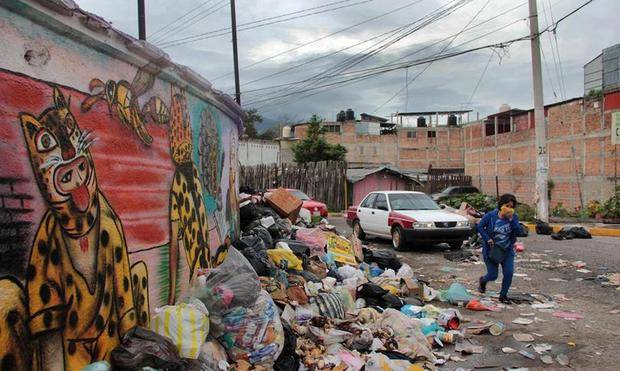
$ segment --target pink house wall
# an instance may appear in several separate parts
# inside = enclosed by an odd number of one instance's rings
[[[353,205],[359,205],[367,194],[374,191],[387,190],[407,190],[407,183],[405,180],[384,172],[372,174],[353,185]]]

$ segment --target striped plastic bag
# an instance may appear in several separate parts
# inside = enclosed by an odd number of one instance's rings
[[[155,314],[151,320],[151,329],[161,335],[170,338],[177,347],[181,356],[185,358],[197,359],[199,355],[201,348],[209,332],[209,313],[206,307],[198,300],[194,300],[189,304],[182,303],[174,306],[164,306],[155,310]]]

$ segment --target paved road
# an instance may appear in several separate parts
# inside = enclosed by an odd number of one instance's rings
[[[505,346],[534,352],[531,348],[524,348],[522,343],[516,342],[512,336],[516,332],[536,333],[543,336],[537,337],[535,343],[548,343],[554,347],[549,354],[556,355],[562,352],[570,357],[572,367],[578,369],[602,369],[617,370],[620,359],[619,345],[620,315],[609,312],[620,309],[620,290],[612,286],[605,286],[595,279],[598,275],[620,272],[620,238],[596,238],[588,240],[555,241],[546,236],[533,235],[523,239],[527,251],[518,255],[516,262],[516,273],[511,292],[547,295],[556,300],[559,307],[553,311],[575,311],[585,316],[582,320],[570,321],[555,317],[551,313],[533,309],[528,305],[512,305],[503,309],[501,313],[489,312],[473,312],[462,308],[461,313],[471,320],[502,320],[507,326],[504,335],[497,337],[486,335],[476,336],[472,339],[485,347],[485,352],[480,355],[468,356],[466,362],[448,362],[443,369],[469,368],[484,366],[511,366],[558,369],[559,364],[545,365],[538,359],[530,360],[516,354],[503,354],[501,348]],[[447,288],[453,282],[461,282],[475,293],[478,279],[484,272],[484,265],[480,263],[454,263],[443,258],[444,248],[437,246],[416,249],[398,254],[402,260],[411,265],[416,274],[430,280],[433,288]],[[512,319],[524,314],[534,313],[535,323],[527,326],[512,324]],[[332,223],[341,231],[349,233],[350,229],[342,218],[333,218]],[[391,248],[389,241],[371,239],[366,242],[377,248]],[[574,265],[575,261],[583,261],[590,273],[579,273]],[[499,290],[499,282],[489,284],[489,292]],[[452,347],[447,347],[444,352],[452,355]],[[576,343],[574,347],[568,343]]]

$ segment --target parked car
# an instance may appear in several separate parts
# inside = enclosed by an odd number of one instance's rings
[[[303,192],[297,189],[285,189],[290,193],[301,200],[303,203],[302,207],[308,210],[313,215],[315,215],[315,212],[319,212],[321,217],[325,218],[329,217],[327,205],[319,201],[314,200],[307,195]],[[274,188],[266,191],[271,192],[275,191]]]
[[[468,239],[472,232],[468,219],[460,215],[443,210],[426,194],[419,192],[397,191],[379,191],[368,194],[358,207],[349,207],[346,217],[348,224],[352,227],[355,234],[362,239],[369,236],[391,239],[393,246],[396,250],[401,250],[413,243],[448,243],[451,248],[460,248],[464,240]]]
[[[440,192],[431,194],[431,198],[436,202],[442,201],[444,199],[451,197],[465,194],[469,194],[480,193],[480,192],[476,187],[470,186],[451,186],[444,189]]]

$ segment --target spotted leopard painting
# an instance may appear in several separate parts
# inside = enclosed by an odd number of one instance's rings
[[[235,234],[233,215],[228,209],[237,186],[235,177],[231,177],[231,147],[239,133],[237,124],[211,103],[156,77],[135,76],[132,83],[111,84],[123,80],[113,75],[85,76],[73,87],[0,69],[0,157],[7,160],[0,162],[0,305],[0,370],[28,369],[77,370],[92,362],[108,359],[124,334],[135,325],[148,327],[154,308],[174,302],[190,288],[190,280],[197,270],[217,263],[218,249]],[[199,146],[207,142],[219,143],[210,156],[217,159],[215,185],[204,186]],[[114,107],[121,85],[128,104]],[[105,96],[101,93],[101,80],[118,90]],[[211,129],[203,130],[206,112],[211,113]],[[138,92],[136,80],[150,82]]]

